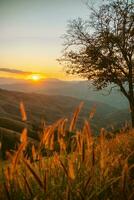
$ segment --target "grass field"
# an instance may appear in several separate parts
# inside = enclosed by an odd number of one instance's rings
[[[109,134],[103,129],[100,130],[100,135],[94,138],[90,126],[90,120],[93,116],[95,112],[91,112],[88,119],[84,121],[82,130],[76,130],[77,118],[81,109],[82,105],[81,103],[75,112],[69,125],[66,119],[62,119],[49,126],[44,127],[43,131],[40,136],[40,141],[38,145],[32,145],[30,149],[27,149],[28,143],[27,130],[24,129],[20,137],[20,144],[14,153],[7,152],[8,161],[4,167],[4,171],[1,175],[1,179],[0,192],[2,200],[14,200],[29,199],[40,200],[44,199],[49,200],[125,200],[130,200],[134,199],[134,130],[130,130],[126,132],[121,132],[116,135]],[[25,115],[24,109],[22,112]]]

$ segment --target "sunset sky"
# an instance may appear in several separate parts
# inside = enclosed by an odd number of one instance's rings
[[[54,77],[64,79],[67,77],[63,74],[63,68],[57,63],[56,59],[60,57],[62,48],[62,41],[61,36],[66,32],[68,20],[80,17],[87,18],[89,13],[88,8],[84,5],[85,0],[0,0],[0,65],[0,76],[21,77],[25,77],[32,72],[41,73],[47,77]],[[101,1],[97,0],[97,4]]]

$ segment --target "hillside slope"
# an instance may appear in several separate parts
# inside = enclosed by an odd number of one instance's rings
[[[25,105],[28,118],[28,122],[30,127],[36,123],[38,124],[43,119],[48,124],[50,124],[61,118],[66,117],[71,118],[73,112],[82,100],[76,98],[64,96],[56,95],[46,95],[30,93],[16,92],[12,91],[0,90],[0,119],[1,121],[3,117],[4,118],[12,120],[21,121],[21,117],[19,108],[19,104],[22,100],[23,101]],[[80,117],[80,121],[81,121],[89,116],[89,113],[94,106],[96,107],[96,112],[94,117],[92,121],[92,123],[100,126],[103,126],[112,118],[114,122],[114,113],[118,113],[122,112],[120,110],[106,104],[95,101],[91,101],[83,100],[84,104],[84,106],[81,112]],[[122,117],[125,116],[125,120],[129,120],[129,114],[127,110],[122,113]],[[116,118],[116,123],[120,122],[120,118]],[[0,121],[1,124],[4,123]],[[22,123],[21,126],[23,126]],[[20,127],[20,122],[19,125]]]
[[[19,139],[19,135],[26,126],[28,129],[28,135],[29,137],[37,140],[39,138],[39,134],[42,121],[45,121],[46,125],[52,124],[58,120],[62,118],[68,118],[70,122],[70,120],[76,107],[80,104],[81,100],[76,98],[63,96],[53,95],[45,95],[30,93],[17,92],[2,90],[0,88],[0,141],[2,141],[4,148],[4,150],[12,147],[13,148],[15,144]],[[113,123],[117,127],[122,125],[124,121],[129,120],[129,113],[126,111],[123,112],[113,107],[103,103],[84,100],[84,105],[80,113],[77,124],[77,128],[82,128],[84,121],[84,119],[89,117],[89,114],[92,110],[94,106],[96,110],[93,118],[90,123],[93,130],[95,134],[98,134],[101,127],[109,128]],[[27,122],[25,123],[21,121],[21,115],[19,105],[22,100],[24,103],[27,115]],[[121,115],[118,114],[121,113]]]
[[[100,91],[95,91],[93,90],[93,86],[87,81],[63,81],[56,79],[46,79],[44,80],[37,83],[35,83],[31,81],[21,81],[15,80],[17,81],[16,83],[6,84],[2,83],[0,84],[0,88],[6,89],[8,90],[26,92],[31,92],[50,95],[55,95],[70,96],[75,97],[81,99],[93,101],[98,101],[98,98],[101,103],[106,103],[119,109],[126,108],[128,107],[128,103],[126,99],[116,90],[114,89],[112,93],[110,95],[106,95],[108,94],[108,89]]]

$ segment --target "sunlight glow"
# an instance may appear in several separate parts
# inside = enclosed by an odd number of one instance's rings
[[[33,74],[31,75],[30,75],[29,79],[33,80],[34,81],[40,81],[42,78],[43,77],[39,74]]]

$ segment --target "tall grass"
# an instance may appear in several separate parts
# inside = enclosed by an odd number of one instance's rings
[[[27,154],[28,142],[27,131],[26,127],[23,131],[20,137],[20,143],[16,151],[12,154],[8,152],[10,156],[9,164],[5,166],[3,174],[3,181],[0,185],[0,192],[1,196],[0,199],[7,200],[35,199],[58,200],[124,200],[130,200],[134,199],[134,130],[129,131],[126,133],[120,133],[112,138],[107,140],[107,135],[105,130],[101,128],[99,137],[93,137],[90,125],[90,119],[94,116],[94,108],[89,116],[89,119],[83,122],[83,127],[80,131],[76,129],[76,124],[79,113],[83,105],[81,104],[76,110],[69,125],[67,119],[61,119],[49,127],[44,126],[41,134],[39,143],[31,146],[31,154]],[[21,103],[22,120],[26,121],[27,117],[23,103]]]

